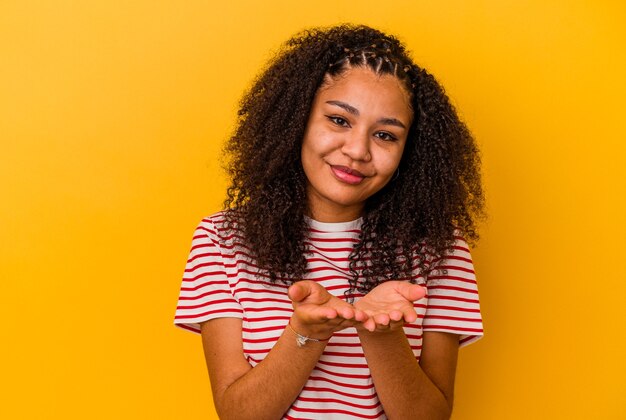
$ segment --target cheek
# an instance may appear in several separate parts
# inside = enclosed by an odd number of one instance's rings
[[[304,141],[302,146],[301,155],[302,164],[306,167],[312,165],[316,158],[317,153],[311,141]]]
[[[336,141],[332,135],[325,132],[321,131],[316,133],[312,132],[304,139],[302,147],[302,157],[303,161],[306,159],[312,161],[316,159],[322,159],[332,153],[336,148]]]
[[[315,174],[319,172],[323,163],[323,159],[319,151],[314,142],[304,140],[301,151],[301,164],[308,180],[316,175]]]
[[[381,154],[377,166],[380,174],[390,176],[394,174],[399,164],[402,157],[403,148],[399,148],[394,150],[385,150],[385,152]]]

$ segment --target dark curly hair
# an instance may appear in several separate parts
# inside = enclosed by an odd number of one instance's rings
[[[479,152],[471,135],[435,78],[412,61],[404,47],[396,38],[366,26],[341,25],[336,27],[305,30],[287,41],[252,85],[241,101],[237,126],[224,151],[228,159],[226,166],[231,182],[225,203],[227,226],[236,226],[243,232],[245,244],[260,270],[266,271],[272,282],[280,281],[289,284],[302,278],[306,272],[307,200],[306,194],[307,180],[301,164],[301,145],[314,97],[327,76],[338,76],[354,66],[368,68],[377,74],[391,74],[403,82],[410,97],[414,116],[399,167],[399,175],[365,203],[360,240],[350,255],[351,289],[365,293],[384,281],[395,279],[410,279],[412,270],[418,269],[425,277],[435,268],[460,231],[471,244],[478,240],[477,223],[483,215],[484,199],[481,185]]]

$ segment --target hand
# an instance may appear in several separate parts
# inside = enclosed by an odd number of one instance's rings
[[[426,288],[403,281],[387,281],[379,285],[354,304],[355,309],[364,311],[370,317],[362,323],[362,327],[371,332],[378,331],[385,331],[394,330],[400,327],[405,323],[413,322],[418,318],[412,303],[426,296]]]
[[[292,285],[288,291],[288,296],[292,301],[294,312],[291,321],[291,325],[298,333],[312,338],[323,339],[330,337],[333,333],[367,320],[367,316],[362,310],[356,309],[348,303],[330,294],[324,287],[313,281],[303,280]]]

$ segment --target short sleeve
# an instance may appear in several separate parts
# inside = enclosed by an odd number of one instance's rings
[[[243,318],[243,312],[242,307],[233,295],[230,288],[224,260],[221,250],[217,229],[210,219],[204,219],[195,230],[190,253],[184,273],[176,310],[174,324],[179,327],[197,333],[201,332],[199,323],[215,318],[226,317]]]
[[[427,284],[427,306],[423,324],[423,331],[437,331],[451,333],[460,335],[459,346],[464,346],[480,339],[483,335],[483,327],[476,278],[468,244],[462,237],[457,236],[454,244],[446,254],[441,262],[428,277]]]

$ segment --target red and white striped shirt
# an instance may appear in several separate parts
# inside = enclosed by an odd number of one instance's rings
[[[194,234],[191,251],[184,274],[175,319],[176,326],[199,333],[199,323],[213,318],[233,317],[242,319],[244,355],[253,368],[264,359],[283,332],[292,314],[292,305],[287,295],[288,285],[270,283],[258,270],[242,245],[239,232],[224,229],[222,212],[201,221]],[[285,415],[284,419],[382,419],[386,418],[377,396],[355,327],[334,334],[316,365],[302,391]],[[468,244],[459,236],[441,268],[446,270],[445,274],[430,275],[426,281],[417,272],[414,277],[417,283],[427,288],[427,296],[414,304],[419,318],[414,323],[405,325],[404,329],[416,359],[420,359],[423,331],[437,331],[458,334],[461,347],[480,338],[483,332],[476,281]],[[342,299],[349,286],[348,256],[359,238],[361,219],[343,223],[323,223],[308,219],[310,226],[307,245],[312,252],[306,256],[308,262],[306,279],[316,281],[332,294]],[[363,295],[354,294],[356,301]]]

